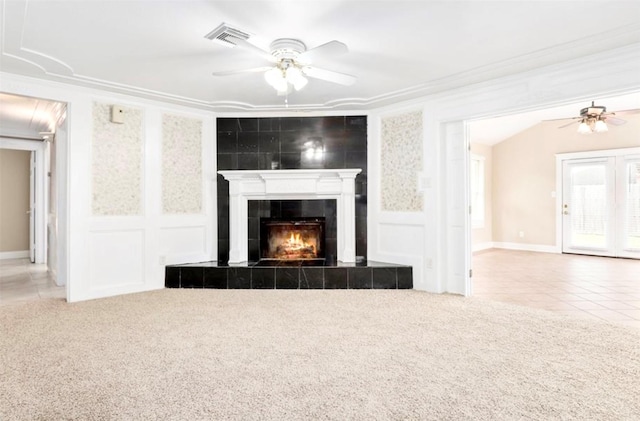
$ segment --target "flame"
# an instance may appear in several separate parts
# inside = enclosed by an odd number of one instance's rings
[[[304,233],[294,230],[289,230],[278,235],[272,238],[277,242],[270,257],[282,259],[317,258],[317,247],[313,239],[309,240]]]
[[[294,248],[301,248],[307,246],[308,246],[308,244],[304,242],[301,238],[300,234],[292,232],[288,241],[289,246],[290,246]]]

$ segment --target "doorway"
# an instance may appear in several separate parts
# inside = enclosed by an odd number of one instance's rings
[[[620,150],[588,152],[592,157],[562,159],[562,210],[561,214],[562,234],[562,252],[566,253],[613,257],[640,258],[640,153],[628,149]]]
[[[66,117],[67,103],[4,93],[0,93],[0,148],[30,153],[31,158],[28,170],[29,183],[23,187],[29,197],[27,212],[29,221],[29,245],[27,255],[14,257],[23,257],[33,265],[31,269],[40,271],[40,265],[58,285],[66,285],[66,262],[60,260],[60,256],[66,256],[65,252],[59,252],[58,248],[65,245],[62,241],[66,241],[66,234],[59,224],[60,215],[66,215],[65,200],[60,200],[62,194],[66,194],[66,146],[67,142]],[[11,265],[16,262],[4,262]],[[15,256],[7,255],[7,259]]]
[[[504,284],[509,284],[504,273],[494,266],[481,266],[485,256],[476,253],[508,255],[499,249],[523,252],[523,256],[536,256],[543,260],[555,254],[562,260],[563,244],[563,201],[562,168],[562,160],[603,158],[603,153],[589,154],[606,146],[625,155],[624,163],[617,161],[615,182],[618,198],[603,202],[626,210],[620,221],[611,229],[617,238],[623,238],[626,243],[618,247],[617,256],[638,258],[635,244],[640,236],[638,230],[638,214],[637,177],[639,152],[637,137],[640,120],[636,111],[640,105],[640,93],[631,93],[616,97],[598,99],[614,110],[628,110],[618,115],[627,123],[611,126],[609,132],[586,135],[577,132],[579,120],[570,125],[571,117],[580,107],[580,103],[522,114],[469,122],[471,147],[469,154],[472,162],[476,159],[475,167],[469,166],[472,176],[484,165],[484,213],[477,196],[483,192],[479,187],[482,178],[468,181],[471,211],[470,241],[472,245],[473,289],[481,276],[496,282],[490,286],[504,291]],[[484,224],[475,223],[484,216]],[[567,254],[565,259],[568,265],[571,257]],[[628,198],[622,204],[621,194]],[[477,283],[478,288],[483,288],[483,283]],[[526,124],[518,129],[517,124]],[[628,264],[638,264],[636,260]]]

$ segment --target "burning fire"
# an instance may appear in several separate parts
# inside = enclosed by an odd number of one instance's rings
[[[301,248],[310,246],[310,244],[305,243],[301,238],[300,234],[292,232],[290,237],[287,242],[287,244],[290,248],[295,249],[299,249]]]
[[[281,259],[298,259],[313,258],[317,257],[316,245],[312,243],[305,241],[305,239],[299,232],[291,231],[288,236],[285,235],[275,249],[275,252],[273,257]]]

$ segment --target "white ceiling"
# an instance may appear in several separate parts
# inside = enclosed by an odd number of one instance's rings
[[[159,99],[216,111],[270,111],[284,109],[284,98],[277,96],[258,72],[225,77],[213,77],[210,72],[261,66],[266,61],[244,49],[224,47],[203,37],[222,22],[254,35],[248,41],[265,48],[276,38],[299,38],[310,48],[338,39],[350,48],[347,54],[313,64],[329,69],[355,75],[359,80],[352,86],[346,87],[313,78],[302,91],[288,95],[289,109],[322,110],[366,110],[444,90],[617,48],[640,43],[640,1],[467,1],[335,0],[191,1],[136,0],[47,1],[3,0],[0,67],[2,71]]]
[[[28,138],[35,139],[41,139],[48,135],[47,133],[53,132],[59,119],[63,114],[66,106],[62,103],[35,98],[0,93],[0,136],[7,136]]]

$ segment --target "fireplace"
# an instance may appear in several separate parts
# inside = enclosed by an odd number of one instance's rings
[[[229,265],[243,264],[249,261],[249,218],[248,205],[250,201],[261,200],[336,200],[336,256],[338,261],[346,263],[356,263],[356,231],[355,178],[362,169],[301,169],[299,170],[252,170],[218,171],[229,183]]]
[[[260,255],[260,259],[293,260],[324,259],[325,255],[325,218],[320,217],[316,218],[260,218]]]

